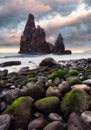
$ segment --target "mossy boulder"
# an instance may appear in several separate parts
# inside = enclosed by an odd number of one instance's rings
[[[26,96],[27,97],[23,97],[17,98],[5,111],[1,114],[8,114],[6,113],[13,115],[14,119],[12,120],[11,127],[13,129],[22,128],[26,127],[26,124],[27,126],[32,117],[31,115],[32,105],[32,99],[30,97]]]
[[[60,102],[58,97],[52,96],[44,98],[43,98],[35,102],[34,105],[36,108],[37,109],[41,112],[45,114],[50,114],[48,113],[53,112],[57,111],[59,105],[59,101]]]
[[[69,118],[67,117],[71,114],[69,113],[75,112],[79,114],[84,111],[87,110],[88,110],[89,104],[88,103],[88,99],[87,92],[86,94],[83,90],[77,89],[72,89],[71,91],[67,93],[63,99],[63,101],[61,101],[60,105],[60,109],[63,114],[65,118]]]
[[[63,78],[67,73],[67,71],[65,70],[59,70],[61,69],[57,70],[54,71],[48,75],[48,79],[55,79],[56,77]]]
[[[91,75],[91,68],[88,68],[83,71],[84,79],[86,79],[90,76],[88,75]]]
[[[57,85],[61,82],[60,78],[58,77],[57,76],[54,80],[54,84]]]
[[[72,70],[70,70],[68,74],[69,75],[75,76],[79,74],[79,71],[74,69]]]
[[[26,81],[27,81],[26,77],[22,77],[18,78],[16,81],[15,79],[14,85],[18,87],[20,87],[24,85],[25,85]]]
[[[79,77],[72,76],[74,77],[69,77],[68,82],[71,84],[69,85],[81,84],[82,82]]]

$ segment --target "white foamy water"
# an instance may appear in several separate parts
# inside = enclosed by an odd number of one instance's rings
[[[16,73],[19,69],[20,71],[20,68],[24,67],[28,67],[27,66],[31,69],[38,67],[39,63],[45,58],[51,57],[55,59],[57,62],[63,60],[67,60],[80,59],[87,58],[91,58],[91,54],[85,53],[87,54],[78,54],[64,55],[55,55],[51,54],[43,55],[32,55],[18,54],[0,54],[0,63],[6,62],[9,61],[21,61],[22,64],[21,65],[6,67],[0,67],[0,70],[8,69],[9,71],[10,72],[15,71]]]

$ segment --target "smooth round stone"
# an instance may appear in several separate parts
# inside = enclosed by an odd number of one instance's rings
[[[43,76],[38,76],[37,79],[39,82],[44,82],[44,84],[47,80],[47,78]]]
[[[50,119],[54,121],[62,121],[63,120],[61,116],[59,114],[55,113],[50,113],[49,116]]]
[[[73,89],[74,88],[78,89],[82,89],[86,91],[89,91],[90,89],[90,87],[86,84],[75,84],[77,85],[72,85],[71,88]]]
[[[6,104],[4,101],[2,102],[1,103],[1,111],[5,110],[7,105]]]
[[[10,126],[11,118],[12,117],[8,114],[4,114],[6,115],[1,115],[0,118],[0,130],[8,130]]]
[[[86,79],[88,80],[84,80],[82,83],[84,84],[91,85],[91,79]]]
[[[84,119],[87,123],[91,125],[91,111],[86,111],[81,114],[82,119]]]
[[[41,117],[43,117],[43,114],[38,112],[34,113],[34,115],[36,118]]]

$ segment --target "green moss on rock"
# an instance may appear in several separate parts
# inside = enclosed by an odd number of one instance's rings
[[[74,69],[72,70],[70,70],[68,74],[69,75],[75,76],[79,74],[79,71]]]
[[[49,96],[51,97],[48,97],[40,99],[39,100],[35,102],[34,106],[41,112],[45,114],[46,113],[47,114],[51,112],[55,112],[58,108],[59,102],[59,98],[54,96]]]
[[[31,117],[32,103],[32,99],[30,97],[26,96],[27,97],[21,97],[15,100],[2,114],[10,113],[11,114],[14,116],[14,120],[13,120],[11,125],[12,129],[15,128],[13,129],[21,128],[25,127],[29,121],[30,119],[31,121]]]
[[[77,77],[73,77],[68,80],[68,82],[71,84],[69,85],[80,84],[83,82]]]
[[[67,71],[65,70],[56,70],[54,71],[48,75],[48,79],[53,79],[57,77],[62,78],[67,74]]]
[[[61,101],[60,106],[61,111],[67,119],[68,117],[70,114],[70,113],[75,112],[79,114],[84,111],[88,109],[89,106],[88,105],[87,95],[83,90],[77,89],[72,89],[71,91],[67,93],[63,99],[63,101]]]

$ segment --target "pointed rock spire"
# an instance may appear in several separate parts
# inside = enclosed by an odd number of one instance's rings
[[[55,53],[59,54],[64,53],[65,49],[64,43],[63,42],[63,38],[61,34],[59,34],[55,43],[54,49],[54,53]]]
[[[19,53],[36,54],[50,53],[51,51],[52,44],[50,47],[50,44],[46,42],[46,35],[45,30],[38,25],[37,28],[36,28],[34,20],[34,16],[31,14],[29,14],[27,22],[22,36],[21,37],[20,45],[20,49]]]

